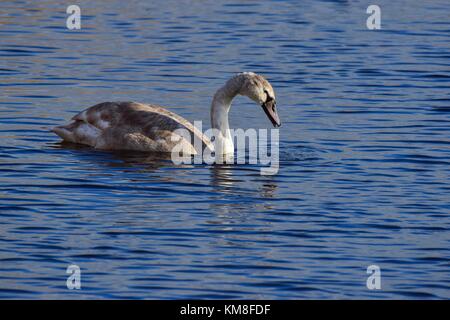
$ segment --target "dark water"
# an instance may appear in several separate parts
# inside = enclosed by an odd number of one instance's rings
[[[82,30],[66,30],[66,1],[14,1],[0,3],[0,298],[249,298],[288,299],[311,298],[450,298],[450,176],[450,2],[444,1],[376,1],[382,11],[382,31],[369,31],[366,27],[368,1],[268,1],[264,2],[178,1],[74,1],[82,10]],[[258,167],[247,165],[219,166],[197,165],[176,166],[167,160],[148,155],[100,152],[87,148],[61,145],[49,128],[65,122],[79,110],[102,101],[131,100],[161,104],[189,119],[209,122],[209,106],[212,95],[233,73],[246,70],[265,74],[275,87],[283,125],[280,132],[280,172],[274,176],[260,176]],[[231,126],[265,128],[271,126],[260,108],[244,98],[237,99],[231,112]],[[82,271],[82,291],[66,289],[67,265],[78,264]],[[366,267],[375,264],[381,268],[382,290],[366,289]]]

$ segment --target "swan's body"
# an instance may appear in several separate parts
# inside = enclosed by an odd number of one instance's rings
[[[213,149],[212,142],[188,121],[180,116],[159,106],[132,102],[105,102],[93,106],[83,111],[72,118],[72,122],[67,125],[55,127],[53,131],[66,141],[88,145],[98,149],[109,150],[129,150],[159,152],[171,152],[175,146],[182,143],[184,152],[188,154],[198,154],[205,148]],[[211,120],[212,128],[217,129],[218,133],[216,140],[220,141],[222,150],[215,150],[225,154],[231,154],[235,151],[229,128],[228,119],[228,114],[233,98],[238,94],[247,95],[253,100],[261,104],[274,125],[279,126],[279,120],[275,108],[274,92],[270,84],[262,77],[253,73],[241,73],[230,79],[222,88],[216,92],[211,107]],[[187,130],[191,137],[190,141],[175,132],[179,129]],[[201,150],[196,150],[193,141],[195,135],[202,143]]]
[[[170,152],[174,146],[181,141],[172,137],[176,129],[186,129],[192,134],[203,140],[203,147],[211,147],[211,142],[187,120],[161,107],[133,102],[104,102],[91,107],[83,111],[72,118],[73,122],[65,126],[56,127],[52,130],[66,141],[92,146],[98,149],[111,150],[128,150],[162,152]],[[193,155],[197,152],[191,143],[185,141],[187,150]]]

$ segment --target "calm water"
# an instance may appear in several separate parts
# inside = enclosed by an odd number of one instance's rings
[[[66,3],[54,0],[1,2],[0,19],[0,298],[258,298],[277,299],[326,298],[450,298],[450,25],[448,1],[376,1],[382,11],[382,31],[369,31],[366,27],[368,1],[268,1],[264,2],[142,1],[73,1],[82,9],[82,30],[66,30]],[[191,120],[202,120],[209,125],[209,106],[212,95],[233,73],[246,70],[265,74],[276,89],[282,125],[280,132],[280,172],[273,177],[260,176],[258,166],[174,165],[169,161],[149,155],[100,152],[87,148],[61,145],[49,128],[65,122],[78,111],[101,101],[131,100],[161,104]],[[236,99],[230,117],[231,127],[271,127],[261,109],[245,98]],[[73,291],[66,289],[67,265],[78,264],[82,271],[82,290]],[[366,289],[366,267],[373,264],[381,266],[382,290]]]

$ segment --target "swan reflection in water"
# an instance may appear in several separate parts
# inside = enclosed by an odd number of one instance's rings
[[[71,143],[63,142],[50,145],[54,149],[60,150],[62,149],[72,151],[71,157],[76,156],[82,162],[93,163],[97,166],[109,167],[115,170],[109,174],[116,175],[121,169],[124,173],[131,172],[142,174],[142,182],[154,184],[163,183],[178,183],[174,188],[179,187],[179,183],[183,183],[186,193],[197,191],[187,185],[194,184],[200,188],[208,188],[207,197],[203,200],[208,203],[211,211],[220,215],[231,215],[242,209],[247,209],[252,206],[258,211],[273,210],[274,206],[267,201],[276,198],[277,185],[273,176],[261,176],[259,168],[255,166],[228,164],[180,164],[176,165],[172,162],[170,154],[164,153],[154,153],[122,151],[104,151],[100,152],[90,147]],[[134,174],[132,182],[140,181],[138,177]],[[201,178],[209,176],[208,182]],[[260,200],[255,203],[255,198]],[[200,179],[198,173],[201,175]]]
[[[249,207],[253,207],[259,212],[269,210],[273,210],[274,206],[266,201],[276,198],[276,192],[278,188],[277,184],[273,180],[273,176],[260,176],[259,172],[259,168],[252,168],[244,165],[239,166],[222,164],[210,165],[210,182],[213,189],[212,201],[210,201],[210,205],[211,211],[215,212],[222,216],[231,217],[240,211],[248,211]],[[255,198],[260,200],[255,202]]]

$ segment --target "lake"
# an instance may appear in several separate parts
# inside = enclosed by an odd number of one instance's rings
[[[450,25],[448,1],[376,1],[381,10],[381,30],[367,29],[367,1],[126,1],[72,1],[81,8],[81,30],[69,30],[66,25],[68,3],[48,0],[2,2],[0,16],[0,298],[59,299],[450,299]],[[107,152],[81,146],[63,144],[49,129],[66,122],[79,111],[103,101],[136,101],[162,105],[191,121],[201,120],[209,126],[209,108],[213,94],[234,73],[252,70],[267,77],[275,88],[280,118],[280,167],[277,175],[261,176],[258,165],[177,165],[157,155],[128,152]],[[232,128],[271,128],[263,110],[246,98],[240,97],[234,100],[229,122]],[[81,290],[69,290],[66,285],[68,266],[74,264],[81,269]],[[381,272],[381,289],[367,289],[367,267],[377,265]]]

